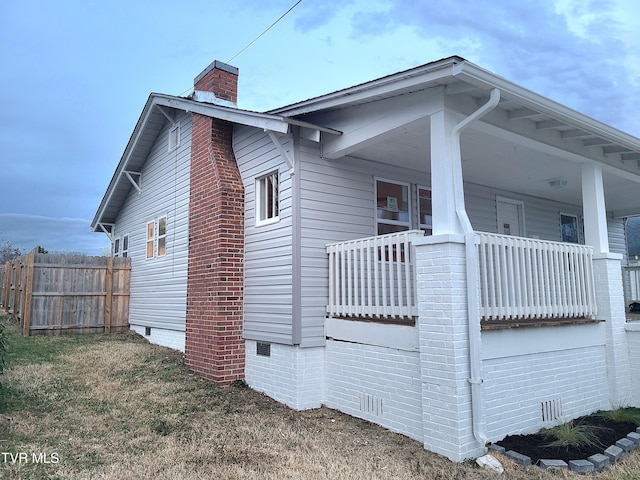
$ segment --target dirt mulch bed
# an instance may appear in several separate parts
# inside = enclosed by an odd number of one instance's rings
[[[531,458],[532,463],[536,464],[541,459],[556,459],[565,461],[585,459],[594,454],[601,453],[607,448],[618,440],[624,438],[631,432],[636,432],[636,425],[632,423],[614,422],[600,417],[596,414],[575,419],[573,424],[593,427],[598,439],[598,445],[594,446],[574,447],[570,446],[564,447],[545,447],[554,439],[538,434],[509,436],[497,443],[508,451],[512,450]]]

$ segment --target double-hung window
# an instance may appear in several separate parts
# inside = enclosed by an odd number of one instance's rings
[[[157,219],[147,222],[146,235],[146,258],[148,259],[156,257],[160,257],[166,255],[167,249],[167,216],[162,216]],[[127,249],[128,247],[128,240],[127,242]]]
[[[279,220],[279,176],[277,170],[256,179],[256,225],[261,225],[275,222]]]
[[[376,179],[376,212],[377,234],[380,235],[398,232],[411,229],[410,212],[410,188],[409,184],[399,183]]]
[[[147,223],[146,240],[146,258],[149,259],[154,257],[155,249],[155,220],[154,220]]]
[[[157,246],[157,256],[164,256],[166,253],[166,247],[167,225],[167,217],[166,216],[158,218]]]
[[[122,257],[128,257],[129,239],[129,235],[124,235],[122,238]]]
[[[129,235],[124,235],[121,237],[116,237],[112,242],[112,256],[115,257],[120,257],[118,256],[127,257],[128,255]]]

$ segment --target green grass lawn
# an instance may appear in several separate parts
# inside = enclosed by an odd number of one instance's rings
[[[5,386],[0,406],[0,479],[404,479],[488,479],[496,476],[482,470],[471,461],[457,464],[423,449],[420,443],[371,424],[325,408],[296,412],[240,384],[229,387],[218,387],[189,373],[179,352],[152,345],[133,333],[103,335],[22,337],[16,325],[9,324],[7,330],[7,367],[1,380]],[[538,479],[581,478],[569,473],[549,473],[535,467],[522,467],[500,456],[505,469],[504,479]],[[634,453],[622,464],[594,477],[600,479],[640,479],[640,454]]]

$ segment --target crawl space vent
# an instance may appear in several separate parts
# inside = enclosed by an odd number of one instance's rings
[[[558,399],[554,399],[541,402],[542,418],[543,422],[554,421],[558,419],[562,418],[563,414],[561,398],[556,398]]]
[[[257,355],[270,357],[270,344],[268,343],[257,342]]]
[[[382,399],[366,393],[360,393],[360,410],[363,412],[372,414],[376,416],[383,416],[383,406]]]

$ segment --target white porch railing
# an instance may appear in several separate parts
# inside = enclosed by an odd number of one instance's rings
[[[414,253],[411,240],[424,236],[424,232],[419,230],[403,232],[360,239],[326,245],[329,258],[329,302],[327,306],[328,315],[338,317],[378,318],[409,318],[417,316],[417,303]]]
[[[489,320],[539,318],[562,318],[593,317],[596,313],[595,293],[592,263],[592,248],[586,246],[477,232],[481,315],[482,319]]]

